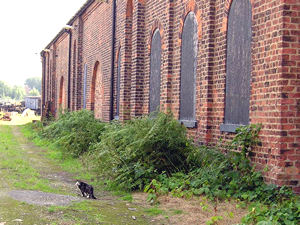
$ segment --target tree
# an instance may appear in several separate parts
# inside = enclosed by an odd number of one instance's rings
[[[5,99],[10,98],[16,100],[22,100],[25,95],[25,90],[24,88],[20,86],[16,86],[16,85],[12,87],[6,84],[5,82],[1,81],[0,82],[0,98]]]
[[[30,96],[39,96],[40,94],[40,92],[35,88],[33,88],[29,93]]]
[[[4,82],[2,81],[0,81],[0,97],[3,98],[10,96],[11,96],[11,87]]]
[[[31,90],[35,88],[36,89],[37,89],[40,94],[41,90],[41,84],[42,82],[40,77],[34,77],[26,79],[25,84],[26,85],[31,89]]]
[[[18,86],[14,86],[12,89],[12,93],[11,96],[12,98],[17,100],[21,100],[23,99],[25,95],[25,91],[23,87]]]

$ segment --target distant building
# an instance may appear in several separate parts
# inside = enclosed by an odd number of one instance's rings
[[[26,97],[25,98],[25,107],[33,110],[40,110],[41,106],[41,96],[28,96]]]

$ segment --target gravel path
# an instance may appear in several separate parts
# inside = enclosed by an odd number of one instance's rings
[[[17,190],[15,191],[10,191],[8,194],[10,197],[16,200],[30,204],[44,206],[64,206],[68,205],[72,203],[81,201],[81,199],[80,198],[66,195],[63,195],[48,193],[37,191]]]

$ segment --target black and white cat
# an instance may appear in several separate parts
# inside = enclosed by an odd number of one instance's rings
[[[92,199],[96,199],[96,198],[93,193],[93,187],[90,185],[81,181],[77,180],[76,182],[76,186],[80,189],[81,192],[83,197],[86,197]]]

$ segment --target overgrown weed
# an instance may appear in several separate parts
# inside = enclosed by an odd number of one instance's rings
[[[174,196],[188,198],[194,196],[205,195],[211,200],[216,202],[232,198],[240,200],[243,205],[251,204],[249,214],[243,219],[242,224],[271,223],[275,224],[296,224],[299,220],[299,197],[295,196],[289,188],[265,184],[261,173],[256,171],[249,158],[249,154],[256,145],[261,143],[258,138],[261,126],[257,125],[245,126],[237,129],[237,133],[231,142],[226,144],[225,154],[221,153],[220,149],[203,146],[195,147],[186,135],[186,129],[175,120],[171,114],[160,113],[153,117],[142,117],[122,124],[115,122],[104,124],[93,119],[92,113],[85,111],[66,113],[57,120],[44,128],[39,128],[41,137],[53,140],[57,139],[57,143],[64,148],[64,154],[74,157],[84,157],[88,166],[94,169],[103,177],[107,179],[107,186],[113,189],[130,191],[138,189],[143,190],[149,194],[148,200],[155,204],[159,195],[170,193]],[[211,218],[210,224],[216,223],[222,218]]]

